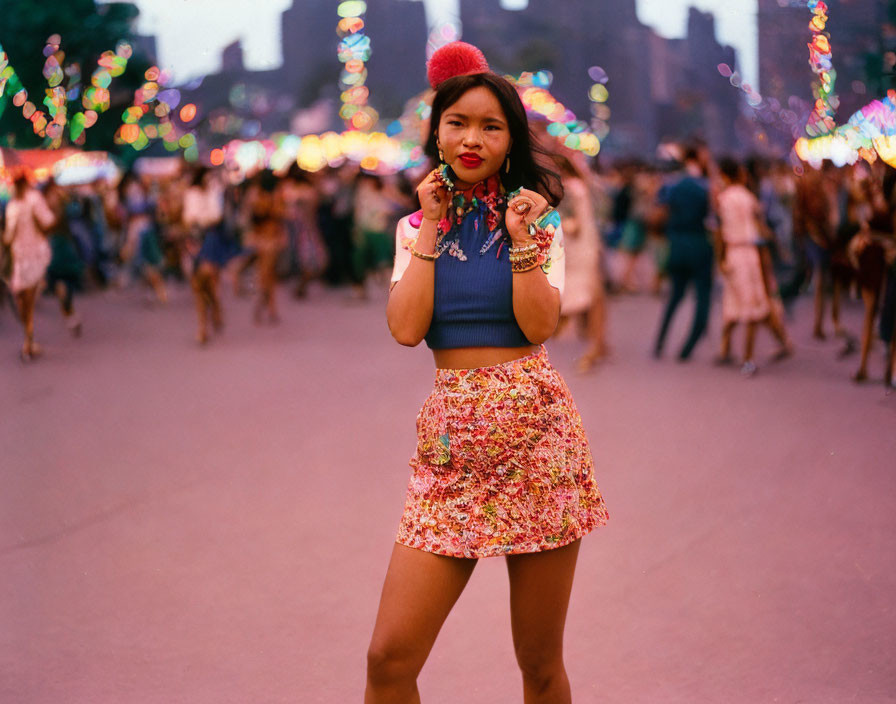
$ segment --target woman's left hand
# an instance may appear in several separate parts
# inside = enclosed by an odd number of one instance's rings
[[[514,246],[523,246],[529,242],[528,226],[539,218],[548,208],[548,202],[542,195],[530,190],[522,189],[508,204],[505,216],[505,226]]]

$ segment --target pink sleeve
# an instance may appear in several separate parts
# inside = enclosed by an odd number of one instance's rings
[[[391,281],[393,284],[400,280],[411,260],[412,256],[409,249],[409,245],[415,241],[419,233],[419,228],[421,221],[418,212],[400,219],[396,231],[395,254],[394,266]]]

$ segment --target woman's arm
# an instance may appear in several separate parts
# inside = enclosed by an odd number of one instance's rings
[[[388,300],[386,312],[389,329],[396,341],[405,346],[415,346],[422,341],[430,327],[434,304],[435,261],[412,256],[406,269],[399,280],[393,284]],[[437,233],[437,221],[424,218],[421,224],[418,237],[412,245],[417,252],[428,255],[435,252]]]
[[[435,260],[412,255],[399,280],[393,284],[387,305],[387,320],[390,332],[398,343],[408,346],[416,346],[425,336],[431,324],[434,302]],[[446,214],[448,205],[448,194],[436,171],[432,171],[417,188],[418,198],[421,204],[423,218],[415,242],[411,243],[412,251],[424,257],[434,255],[437,243],[438,223]],[[397,257],[402,245],[402,227],[408,226],[406,220],[400,223],[396,247]]]
[[[544,268],[539,265],[527,271],[513,274],[513,310],[517,322],[527,339],[534,344],[541,344],[553,334],[559,321],[560,313],[560,292],[550,282]],[[548,206],[547,201],[537,193],[524,189],[508,205],[505,217],[505,225],[515,248],[527,247],[533,241],[528,231],[528,224],[536,219],[533,214],[542,214]],[[551,262],[550,266],[564,266],[564,261]]]
[[[547,340],[555,331],[560,317],[560,292],[550,284],[546,275],[540,266],[526,272],[513,274],[513,307],[516,320],[527,339],[534,344],[540,344]]]

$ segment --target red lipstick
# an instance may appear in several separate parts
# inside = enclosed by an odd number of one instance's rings
[[[471,169],[479,167],[484,161],[481,157],[473,153],[464,153],[459,156],[459,159],[465,167]]]

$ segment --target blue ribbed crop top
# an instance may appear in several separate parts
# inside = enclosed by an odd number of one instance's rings
[[[480,252],[492,237],[485,225],[485,209],[483,205],[480,210],[469,214],[446,235],[446,242],[455,242],[435,262],[435,282],[433,316],[425,340],[430,349],[439,349],[488,346],[495,347],[521,347],[530,344],[515,319],[512,298],[512,273],[509,258],[509,247],[504,236],[498,237],[485,252]]]
[[[430,349],[477,347],[520,347],[532,344],[525,336],[517,322],[513,310],[513,276],[509,259],[509,240],[501,231],[489,232],[486,223],[487,208],[483,205],[467,215],[447,233],[440,248],[444,250],[435,263],[434,307],[430,327],[424,339]],[[421,216],[416,214],[404,219],[399,225],[398,250],[394,280],[398,280],[411,256],[407,251],[402,251],[403,240],[415,239]],[[562,272],[555,270],[564,263],[560,261],[551,264],[556,268],[548,278],[555,287],[562,288]],[[557,259],[562,243],[558,231],[552,252]],[[556,281],[560,272],[560,284]]]

